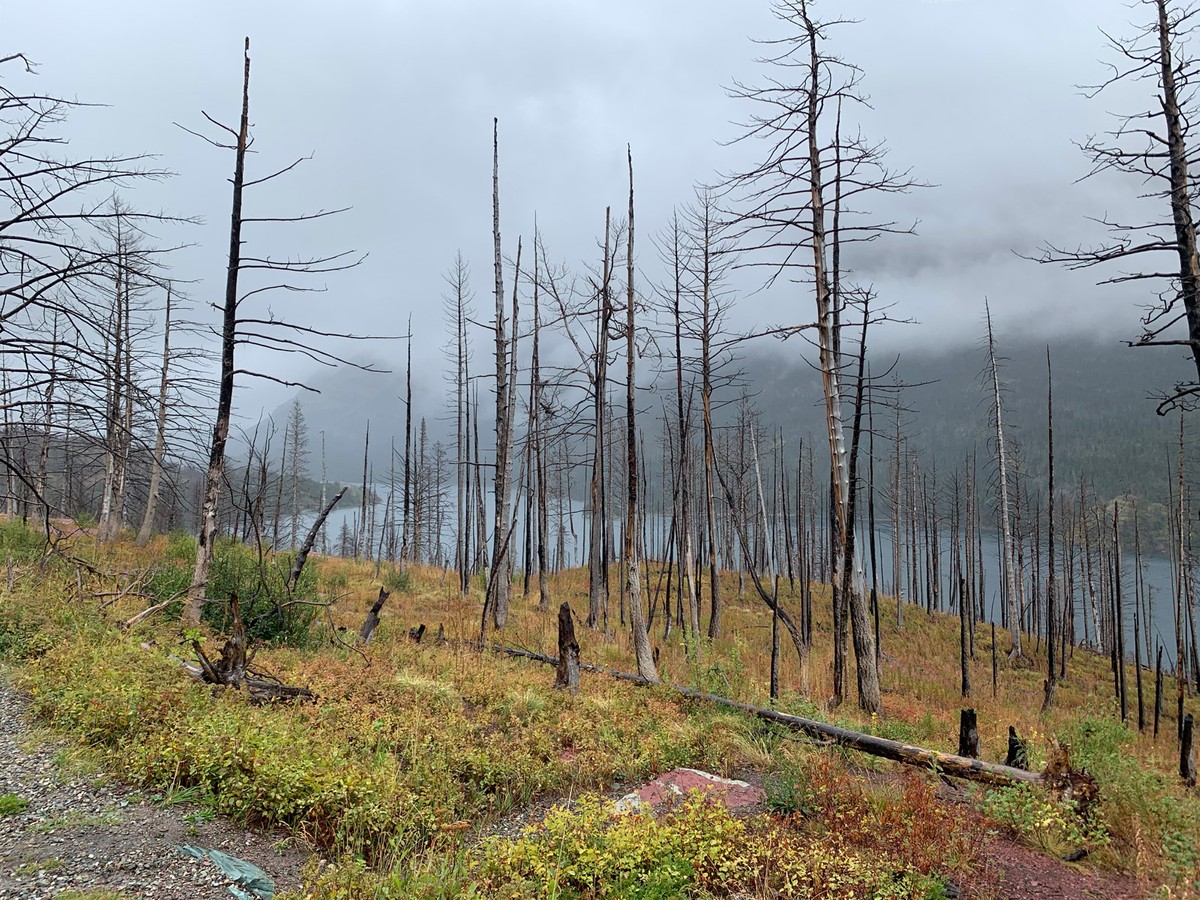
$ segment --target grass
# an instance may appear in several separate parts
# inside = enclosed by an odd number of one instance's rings
[[[66,829],[90,829],[114,826],[122,823],[123,818],[119,812],[104,812],[91,814],[72,811],[37,822],[30,829],[35,833],[49,833]]]
[[[24,812],[29,808],[29,804],[28,800],[20,796],[10,793],[0,794],[0,817],[13,816]]]
[[[832,711],[829,597],[818,585],[813,651],[802,663],[784,642],[781,708],[951,752],[957,744],[958,709],[969,702],[979,713],[983,758],[1001,761],[1013,724],[1040,762],[1057,739],[1102,786],[1092,824],[1077,822],[1071,809],[1042,798],[972,789],[976,801],[992,815],[960,827],[967,843],[949,846],[925,780],[897,777],[897,767],[846,751],[821,750],[740,715],[681,700],[668,689],[636,687],[586,674],[582,694],[573,698],[552,690],[550,668],[478,652],[479,586],[459,597],[454,578],[424,567],[385,571],[393,590],[374,640],[362,654],[345,646],[379,591],[372,564],[330,558],[311,560],[313,587],[343,597],[297,644],[263,648],[255,662],[290,684],[306,684],[320,697],[314,705],[250,707],[238,693],[217,694],[180,674],[179,626],[168,619],[151,620],[126,633],[113,626],[142,608],[130,598],[101,610],[79,601],[75,569],[28,570],[0,605],[0,655],[12,661],[40,719],[71,737],[87,758],[156,793],[163,803],[194,803],[252,825],[282,825],[321,848],[330,865],[313,867],[307,897],[581,896],[587,880],[626,884],[605,867],[634,838],[671,850],[636,876],[664,897],[686,890],[732,891],[733,881],[715,882],[682,834],[687,814],[734,862],[748,896],[771,896],[783,879],[804,876],[760,863],[763,848],[790,848],[798,860],[818,855],[836,876],[895,896],[937,896],[947,877],[961,885],[975,881],[986,894],[986,870],[978,851],[988,828],[1055,852],[1088,841],[1092,863],[1134,871],[1147,884],[1185,891],[1200,875],[1194,836],[1200,832],[1200,809],[1174,776],[1174,719],[1165,719],[1158,742],[1117,721],[1112,706],[1108,659],[1077,649],[1049,714],[1039,712],[1043,658],[1012,666],[1003,657],[996,695],[992,696],[990,630],[977,630],[968,702],[958,694],[958,620],[909,607],[901,630],[882,607],[884,716],[862,716],[851,703]],[[480,841],[492,821],[541,797],[595,798],[680,764],[731,775],[753,770],[763,774],[775,812],[737,825],[681,811],[685,819],[616,825],[586,802],[556,818],[559,838],[536,832],[506,842]],[[714,645],[689,654],[677,628],[665,640],[661,618],[652,625],[663,678],[765,706],[769,613],[750,597],[738,598],[736,576],[724,583],[726,634]],[[144,550],[79,546],[100,572],[147,572],[165,560],[182,564],[183,537],[159,538]],[[536,584],[528,600],[515,588],[505,644],[555,653],[555,610],[536,610]],[[584,660],[630,670],[634,667],[627,631],[618,622],[615,596],[610,634],[578,628]],[[555,603],[586,604],[586,573],[565,571],[551,584]],[[444,626],[449,643],[413,645],[407,629]],[[553,876],[530,868],[532,861],[561,858]],[[102,576],[83,576],[85,589],[112,591]],[[871,829],[886,829],[895,838],[885,846],[872,842]],[[215,652],[221,635],[205,629],[205,644]]]
[[[37,874],[40,872],[51,872],[59,870],[65,865],[63,861],[54,858],[40,860],[28,861],[23,863],[16,867],[14,874],[22,877],[26,877]]]

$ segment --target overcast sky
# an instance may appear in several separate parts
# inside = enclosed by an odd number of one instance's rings
[[[232,159],[174,126],[203,129],[202,110],[233,124],[238,114],[242,37],[251,36],[251,116],[257,141],[250,178],[314,153],[293,175],[246,201],[253,215],[274,215],[351,205],[352,211],[322,224],[258,232],[275,251],[358,250],[370,254],[359,269],[329,278],[325,295],[285,300],[316,326],[398,334],[412,313],[418,361],[440,366],[442,275],[460,248],[472,265],[479,307],[485,310],[490,281],[492,116],[500,117],[503,229],[506,253],[531,232],[535,212],[553,257],[577,265],[592,260],[606,205],[624,206],[626,142],[635,157],[640,235],[656,232],[697,183],[750,163],[759,151],[752,143],[726,147],[747,110],[725,96],[727,84],[761,80],[753,39],[782,35],[766,0],[438,0],[421,3],[210,0],[203,3],[2,0],[6,47],[39,62],[38,88],[107,106],[76,113],[68,131],[78,152],[153,152],[177,177],[136,191],[132,202],[204,219],[182,238],[195,244],[174,263],[197,300],[216,300],[223,286]],[[1031,331],[1134,335],[1137,314],[1130,289],[1095,288],[1092,279],[1019,259],[1046,240],[1072,245],[1093,236],[1084,218],[1127,209],[1137,185],[1093,181],[1074,184],[1088,164],[1072,143],[1111,126],[1106,113],[1131,98],[1083,99],[1076,86],[1103,77],[1104,29],[1123,34],[1144,10],[1106,0],[821,0],[817,14],[854,16],[861,23],[838,30],[834,49],[863,68],[874,108],[861,116],[866,132],[890,145],[890,162],[937,186],[900,199],[889,209],[897,218],[919,220],[918,236],[879,244],[858,261],[857,281],[875,283],[881,297],[921,325],[894,328],[879,340],[917,344],[978,338],[983,298],[989,297],[1001,333],[1015,337]],[[811,298],[784,285],[746,300],[742,321],[811,319]],[[647,278],[655,275],[654,251],[644,242],[638,257]]]

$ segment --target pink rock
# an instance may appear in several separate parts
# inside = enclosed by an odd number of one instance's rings
[[[693,792],[698,791],[714,800],[722,803],[731,810],[740,810],[762,803],[765,798],[764,791],[743,781],[722,778],[713,774],[690,768],[681,768],[666,772],[624,799],[631,802],[635,797],[643,804],[653,807],[676,803]]]

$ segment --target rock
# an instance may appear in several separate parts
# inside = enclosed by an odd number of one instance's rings
[[[762,803],[766,797],[763,790],[744,781],[728,779],[700,770],[687,768],[669,770],[614,803],[614,810],[619,813],[630,813],[676,806],[689,795],[698,792],[736,812],[752,809]]]

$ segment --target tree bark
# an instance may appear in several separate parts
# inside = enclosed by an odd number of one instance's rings
[[[202,505],[202,522],[198,537],[196,562],[183,613],[183,622],[193,626],[199,624],[213,558],[214,543],[218,532],[218,507],[224,469],[225,451],[229,431],[234,383],[234,359],[241,246],[242,201],[249,122],[249,106],[248,93],[250,69],[249,37],[245,42],[241,117],[236,146],[229,250],[222,327],[220,385]]]
[[[389,595],[389,591],[381,587],[377,599],[372,606],[358,633],[358,641],[362,646],[369,643],[380,621],[380,612]]]
[[[163,469],[163,462],[165,447],[165,433],[167,417],[167,395],[169,384],[170,340],[172,293],[171,285],[168,281],[165,314],[161,377],[159,389],[156,425],[156,438],[152,461],[152,468],[145,512],[136,542],[137,546],[144,547],[149,541],[153,531]]]
[[[554,686],[556,690],[566,690],[572,695],[577,695],[580,685],[580,648],[575,635],[571,610],[569,604],[565,601],[561,604],[558,616],[558,641],[559,655],[557,661],[557,672]]]
[[[634,246],[634,187],[631,149],[627,147],[629,186],[626,262],[626,446],[627,469],[626,474],[627,498],[625,548],[625,570],[629,604],[633,647],[639,675],[652,683],[659,680],[646,626],[638,559],[639,513],[638,497],[639,481],[636,420],[636,355],[635,308],[636,304]]]

